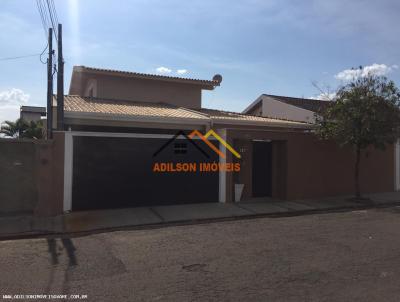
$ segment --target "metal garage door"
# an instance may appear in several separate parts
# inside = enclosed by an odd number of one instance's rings
[[[145,138],[73,136],[73,143],[72,206],[72,210],[81,210],[176,204],[210,202],[218,202],[218,186],[219,177],[218,172],[153,172],[153,166],[156,162],[173,164],[187,162],[218,162],[218,156],[200,140],[196,140],[196,145],[206,152],[208,157],[189,141],[184,138],[173,141],[168,144],[170,138]],[[154,157],[154,153],[162,146],[166,147]]]

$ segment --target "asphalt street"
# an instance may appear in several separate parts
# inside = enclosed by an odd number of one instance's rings
[[[178,226],[155,229],[122,231],[74,237],[0,241],[0,300],[10,296],[25,301],[28,295],[67,295],[69,300],[100,301],[306,301],[400,301],[400,208],[383,209],[278,218],[264,218],[193,225]],[[53,301],[63,301],[54,297]]]

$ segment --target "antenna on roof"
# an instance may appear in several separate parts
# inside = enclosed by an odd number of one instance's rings
[[[219,74],[217,74],[213,76],[212,80],[218,82],[219,85],[222,81],[222,76]]]

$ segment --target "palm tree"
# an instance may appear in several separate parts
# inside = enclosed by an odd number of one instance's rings
[[[36,122],[32,121],[28,124],[28,126],[25,130],[20,137],[25,138],[40,139],[44,138],[43,131],[43,122],[44,121],[40,120]]]
[[[2,126],[1,124],[0,133],[3,133],[6,137],[10,137],[15,138],[20,137],[23,132],[27,127],[27,123],[21,119],[17,119],[15,122],[9,121],[5,121]]]
[[[40,120],[36,122],[32,121],[29,123],[22,119],[18,119],[14,122],[10,121],[6,121],[1,125],[0,132],[7,137],[16,138],[22,138],[43,139],[43,122]]]

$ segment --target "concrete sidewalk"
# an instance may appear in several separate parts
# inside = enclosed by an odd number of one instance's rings
[[[268,199],[256,199],[235,203],[213,203],[193,204],[147,207],[79,212],[68,213],[60,216],[47,218],[30,216],[0,217],[0,238],[47,234],[75,233],[107,230],[131,227],[154,226],[181,223],[202,222],[213,221],[221,219],[231,219],[270,216],[289,216],[330,211],[349,210],[400,205],[400,191],[368,195],[372,202],[368,204],[359,203],[349,200],[349,196],[334,197],[314,200],[279,201]]]

